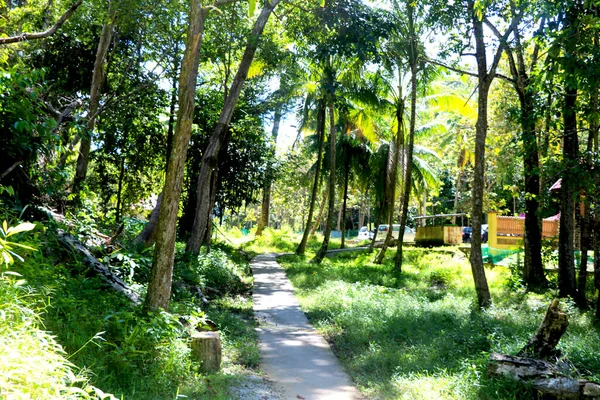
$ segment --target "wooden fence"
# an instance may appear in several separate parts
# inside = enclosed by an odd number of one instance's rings
[[[497,216],[497,236],[524,236],[524,226],[525,218],[517,217]],[[542,237],[546,239],[554,238],[558,236],[558,220],[543,220],[542,227]]]

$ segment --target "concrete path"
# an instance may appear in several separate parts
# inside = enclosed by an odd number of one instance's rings
[[[274,253],[256,256],[251,263],[254,279],[253,301],[255,314],[259,322],[260,349],[262,358],[261,367],[269,380],[275,383],[283,394],[283,399],[294,399],[319,400],[330,399],[341,400],[360,399],[358,392],[353,386],[349,377],[344,371],[325,340],[317,333],[301,310],[290,283],[284,271],[276,261]]]

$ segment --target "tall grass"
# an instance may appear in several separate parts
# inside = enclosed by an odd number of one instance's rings
[[[86,372],[78,369],[68,360],[67,355],[54,336],[43,329],[41,315],[46,307],[41,301],[41,297],[30,289],[22,279],[6,273],[0,276],[0,398],[11,399],[56,399],[73,398],[82,399],[102,397],[113,398],[90,386]]]
[[[217,245],[209,255],[202,254],[194,260],[177,253],[175,283],[170,312],[145,313],[122,296],[114,292],[80,262],[78,255],[63,249],[50,229],[45,233],[38,232],[25,243],[40,250],[27,255],[24,262],[13,268],[23,276],[8,286],[6,279],[0,283],[0,397],[41,399],[97,397],[104,392],[126,399],[174,399],[181,395],[191,399],[229,399],[229,387],[246,374],[246,368],[255,368],[259,361],[257,340],[249,297],[251,281],[247,259],[229,247]],[[211,318],[221,332],[223,343],[223,356],[222,372],[207,374],[200,373],[198,364],[191,361],[188,329],[179,318],[195,321]],[[139,289],[143,297],[149,270],[148,254],[131,249],[121,249],[122,256],[104,255],[110,267]],[[199,297],[197,289],[203,292],[206,297]]]
[[[463,257],[428,249],[406,249],[402,274],[393,271],[393,254],[391,250],[383,265],[372,264],[373,254],[344,254],[332,259],[325,259],[321,265],[311,264],[293,255],[280,259],[297,291],[302,307],[311,320],[332,344],[335,351],[363,393],[374,398],[442,399],[466,399],[485,398],[496,399],[529,398],[534,395],[527,386],[508,381],[487,378],[486,371],[490,351],[515,354],[536,330],[554,293],[536,294],[513,290],[510,285],[511,273],[508,268],[497,267],[486,271],[495,303],[491,309],[483,312],[477,311],[475,294],[468,260]],[[600,359],[594,355],[600,353],[600,333],[590,314],[579,312],[568,303],[563,303],[570,316],[570,326],[559,346],[563,353],[579,370],[583,377],[600,380]]]

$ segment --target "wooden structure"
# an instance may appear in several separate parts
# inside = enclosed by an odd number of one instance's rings
[[[434,245],[450,245],[462,243],[462,228],[463,227],[444,223],[446,219],[465,216],[465,214],[441,214],[435,215],[417,217],[414,219],[425,221],[425,222],[432,221],[429,225],[422,226],[418,225],[416,230],[415,241],[417,245],[427,246]]]
[[[514,250],[521,248],[523,245],[523,240],[525,231],[524,227],[525,217],[519,217],[498,216],[496,212],[488,212],[488,241],[489,247],[497,249]],[[542,226],[542,238],[547,239],[556,240],[558,237],[558,231],[559,221],[554,219],[544,219]]]

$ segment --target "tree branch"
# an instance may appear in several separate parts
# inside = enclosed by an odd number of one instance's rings
[[[0,38],[0,45],[14,43],[28,40],[37,39],[42,39],[50,36],[54,34],[71,16],[82,3],[83,0],[79,0],[71,6],[61,17],[54,25],[47,30],[42,32],[32,33],[23,33],[17,36],[10,37],[4,38]]]
[[[23,162],[23,160],[19,160],[14,163],[5,171],[0,175],[0,180],[2,179],[13,171],[17,166]]]
[[[470,71],[463,70],[459,68],[453,67],[436,60],[425,58],[424,60],[432,64],[437,65],[450,70],[456,72],[460,74],[463,74],[474,77],[478,77],[478,74]],[[496,73],[495,76],[508,82],[514,84],[515,81],[509,77],[505,76],[506,75]]]

